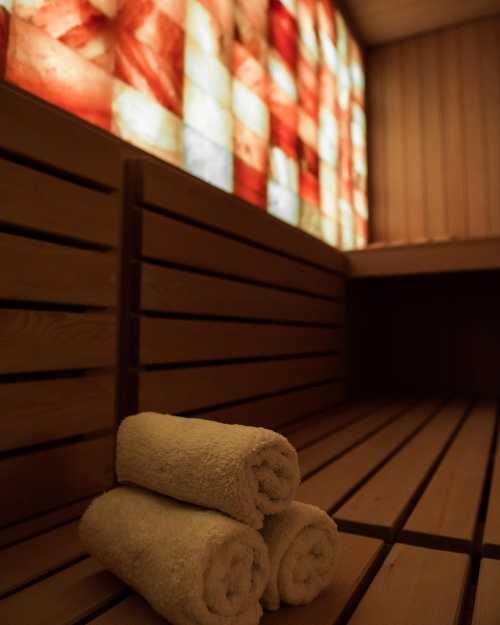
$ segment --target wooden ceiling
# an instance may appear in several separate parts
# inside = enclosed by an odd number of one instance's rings
[[[409,37],[421,33],[447,27],[452,25],[490,15],[500,12],[500,0],[344,0],[343,4],[357,33],[365,45],[377,45]]]

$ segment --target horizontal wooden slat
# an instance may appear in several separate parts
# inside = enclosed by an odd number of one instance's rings
[[[236,423],[263,427],[274,429],[291,420],[332,408],[336,404],[345,399],[346,391],[345,382],[330,382],[328,383],[273,396],[249,401],[235,406],[203,412],[197,416],[204,419],[211,419],[226,423]]]
[[[78,529],[79,522],[75,521],[8,548],[0,550],[0,597],[58,568],[83,556],[85,552],[79,540]]]
[[[74,443],[4,459],[0,461],[0,528],[104,490],[112,485],[113,477],[114,453],[114,436],[109,435],[93,440]]]
[[[475,599],[472,625],[498,625],[500,612],[500,595],[499,591],[500,585],[500,561],[488,559],[481,559],[480,570]]]
[[[342,362],[338,356],[330,357],[304,358],[271,362],[249,363],[160,371],[142,372],[139,377],[139,409],[173,413],[174,414],[237,400],[249,399],[260,394],[271,393],[295,387],[322,382],[343,375]]]
[[[284,605],[276,612],[265,612],[261,620],[261,625],[303,625],[307,623],[314,623],[320,625],[334,625],[342,611],[348,606],[364,581],[367,573],[379,556],[382,546],[381,542],[374,539],[346,534],[340,534],[340,557],[345,553],[341,566],[337,569],[338,573],[333,582],[317,599],[308,605],[297,607],[288,607]],[[118,605],[106,611],[95,619],[90,621],[91,625],[165,625],[166,621],[150,608],[142,598],[135,594]]]
[[[493,469],[492,478],[489,495],[487,513],[483,537],[483,554],[500,559],[500,434],[497,439]]]
[[[297,500],[316,505],[326,510],[330,510],[335,507],[361,482],[372,472],[434,413],[442,402],[435,400],[420,403],[405,414],[347,454],[325,467],[301,484],[297,492]]]
[[[336,431],[300,451],[299,462],[301,473],[303,478],[327,462],[332,460],[347,449],[363,440],[391,421],[411,406],[412,401],[402,401],[390,405],[352,423],[340,431]]]
[[[0,159],[0,221],[94,243],[117,246],[119,238],[119,206],[117,194],[108,194],[93,190],[9,161]]]
[[[93,498],[89,497],[49,512],[0,530],[0,549],[14,544],[32,537],[57,526],[79,518],[83,513]]]
[[[142,253],[145,257],[184,264],[202,269],[306,291],[323,295],[342,297],[344,290],[344,279],[339,276],[272,253],[192,225],[147,210],[143,212],[142,237]],[[252,217],[258,224],[261,220],[266,221],[266,214],[258,210],[252,211]],[[221,207],[217,204],[217,209],[210,207],[203,213],[218,215]],[[334,258],[337,253],[331,247]]]
[[[113,314],[72,313],[49,311],[2,309],[0,313],[0,373],[9,373],[33,371],[59,370],[67,368],[82,368],[114,365],[115,361],[116,320]]]
[[[176,170],[168,171],[155,163],[143,161],[139,162],[142,167],[142,200],[147,204],[163,208],[170,211],[245,238],[325,267],[326,269],[346,272],[346,263],[343,254],[324,243],[248,204],[232,194],[225,193],[190,175]],[[218,210],[209,210],[215,205]]]
[[[347,254],[352,278],[399,275],[421,274],[479,270],[500,269],[500,238],[494,238],[456,241],[437,242],[397,246],[374,247],[370,249],[353,251]]]
[[[469,552],[472,548],[477,517],[481,501],[488,462],[488,454],[493,433],[496,408],[493,402],[484,401],[475,406],[456,438],[399,535],[399,540],[432,546],[465,548]],[[387,490],[392,489],[393,484],[387,484]]]
[[[0,622],[4,625],[74,625],[114,600],[124,597],[128,592],[128,588],[117,578],[105,570],[91,557],[52,576],[9,597],[0,603]]]
[[[349,625],[414,625],[456,625],[459,618],[469,566],[469,559],[467,555],[397,544],[392,549],[380,570],[349,621]]]
[[[115,189],[119,187],[121,179],[121,163],[119,157],[119,141],[76,119],[30,96],[10,87],[3,83],[0,87],[0,99],[2,103],[2,114],[0,118],[0,147],[29,158],[40,161],[44,164]]]
[[[142,317],[140,327],[140,363],[145,364],[205,361],[220,359],[240,358],[339,351],[343,349],[344,330],[308,327],[210,321],[166,319]]]
[[[101,429],[111,428],[115,421],[114,403],[115,383],[112,375],[91,375],[80,377],[0,384],[0,404],[2,408],[3,416],[0,420],[0,451],[47,442],[82,433],[87,433]]]
[[[337,324],[344,323],[344,302],[331,301],[225,279],[172,269],[143,262],[141,284],[141,305],[143,309],[151,311],[178,312],[196,314],[230,316]],[[231,268],[232,264],[228,261],[227,269]]]
[[[413,437],[405,447],[382,468],[335,513],[335,519],[341,527],[362,532],[368,530],[371,534],[393,541],[399,519],[416,494],[418,488],[437,460],[440,453],[461,422],[468,404],[462,400],[445,405],[426,427]]]
[[[14,300],[27,300],[43,302],[100,306],[117,306],[117,259],[115,254],[77,249],[27,238],[0,233],[0,265],[6,267],[10,266],[16,269],[4,273],[0,285],[0,298]]]
[[[317,415],[312,419],[307,418],[301,421],[283,427],[281,431],[290,441],[296,449],[300,449],[349,424],[369,414],[382,406],[382,401],[373,401],[351,402],[347,405],[343,405],[334,410],[321,415]]]

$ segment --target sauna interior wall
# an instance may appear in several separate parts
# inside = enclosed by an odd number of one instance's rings
[[[353,280],[349,281],[347,293],[351,359],[352,385],[351,391],[357,395],[373,392],[381,393],[400,392],[418,395],[426,392],[469,393],[487,397],[500,395],[500,370],[498,366],[498,355],[500,351],[500,293],[498,288],[500,271],[485,271]]]
[[[500,234],[500,80],[500,14],[451,28],[368,49],[367,73],[370,190],[371,240],[375,242],[416,241],[427,239],[455,238],[464,239]]]

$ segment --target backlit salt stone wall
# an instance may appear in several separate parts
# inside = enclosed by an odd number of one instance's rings
[[[333,245],[346,249],[364,246],[367,238],[366,155],[363,64],[359,49],[331,0],[0,0],[0,77],[231,193]]]

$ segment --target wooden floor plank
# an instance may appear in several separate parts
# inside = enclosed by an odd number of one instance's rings
[[[483,537],[483,547],[482,549],[484,554],[491,557],[500,558],[500,434],[499,432],[497,440],[493,470],[492,479],[489,496],[487,514]]]
[[[447,548],[462,548],[470,552],[473,547],[474,534],[488,463],[488,459],[494,427],[496,407],[493,401],[482,401],[475,406],[403,528],[399,536],[401,541]]]
[[[314,419],[307,418],[299,422],[296,422],[280,430],[298,450],[318,440],[323,436],[339,429],[352,422],[369,414],[378,408],[382,406],[384,402],[379,400],[375,401],[355,402],[345,406],[341,406],[333,411],[329,411],[322,415],[317,415]]]
[[[81,545],[78,534],[78,527],[79,521],[75,521],[0,551],[0,596],[10,592],[84,555],[84,550]]]
[[[468,555],[397,544],[392,549],[374,580],[347,625],[457,625],[461,607],[469,566]]]
[[[348,453],[319,471],[300,485],[296,498],[301,501],[315,505],[326,510],[331,510],[340,504],[345,497],[364,479],[416,430],[426,422],[442,404],[442,400],[436,400],[423,401],[407,412],[394,423],[388,426]]]
[[[343,528],[353,531],[366,532],[392,542],[402,514],[417,493],[418,488],[436,461],[448,441],[461,422],[468,406],[466,401],[459,400],[447,404],[425,428],[421,431],[335,513],[335,521]]]
[[[337,621],[338,617],[355,595],[374,562],[378,558],[383,545],[381,541],[366,537],[347,534],[341,534],[340,553],[336,577],[331,585],[314,601],[306,606],[294,607],[282,606],[278,612],[265,612],[259,625],[301,625],[312,623],[319,625],[331,625]],[[139,595],[135,594],[90,622],[91,625],[166,625],[166,621],[159,616]]]
[[[500,621],[500,561],[489,559],[482,559],[475,599],[472,625],[498,625]]]
[[[73,625],[113,600],[126,595],[128,591],[127,586],[112,574],[106,571],[92,558],[88,558],[58,573],[3,600],[0,604],[0,624],[7,625]]]
[[[341,453],[388,423],[411,406],[411,401],[401,401],[370,414],[358,420],[339,431],[336,431],[300,451],[299,456],[299,463],[302,477],[304,478],[322,465],[333,459]]]

